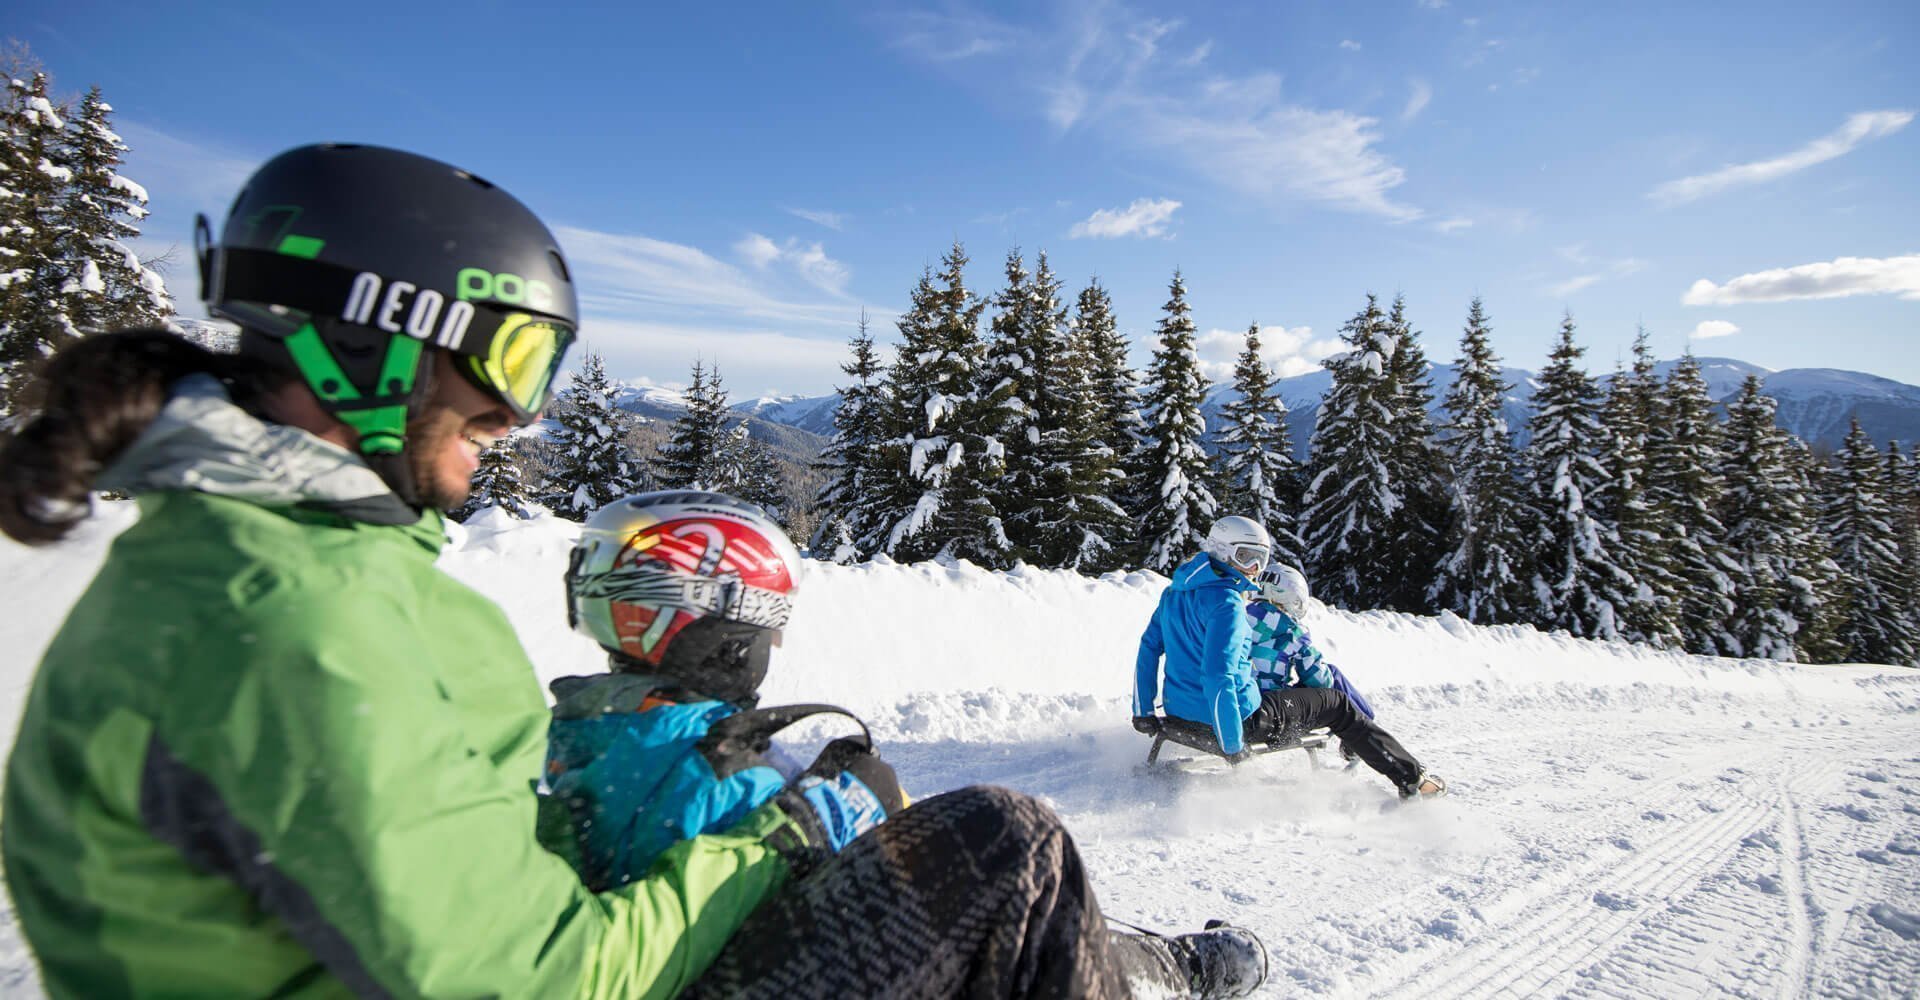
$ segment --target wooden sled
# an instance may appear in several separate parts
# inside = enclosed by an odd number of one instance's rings
[[[1154,735],[1145,765],[1151,769],[1158,761],[1164,745],[1170,742],[1237,764],[1241,762],[1222,752],[1211,726],[1183,719],[1161,716],[1159,732]],[[1326,729],[1308,731],[1296,740],[1248,741],[1244,748],[1249,757],[1296,749],[1306,750],[1312,767],[1324,767],[1319,756],[1331,737]]]

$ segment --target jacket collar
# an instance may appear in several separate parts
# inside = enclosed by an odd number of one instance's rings
[[[432,518],[402,502],[358,455],[298,428],[263,421],[234,404],[221,382],[203,373],[179,380],[155,421],[96,479],[97,488],[135,494],[168,491],[190,491],[240,499],[262,506],[317,510],[358,522],[383,525],[412,525]]]

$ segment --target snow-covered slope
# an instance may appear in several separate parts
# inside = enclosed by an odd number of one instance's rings
[[[1405,806],[1371,773],[1313,772],[1301,753],[1150,775],[1136,771],[1147,745],[1126,723],[1135,640],[1163,581],[1150,573],[1089,578],[1051,571],[984,572],[968,565],[810,565],[793,622],[766,688],[766,702],[834,701],[865,715],[916,797],[982,781],[1010,785],[1049,800],[1074,832],[1108,913],[1140,924],[1177,929],[1222,916],[1258,929],[1274,949],[1274,980],[1261,996],[1916,996],[1920,982],[1920,672],[1872,666],[1808,667],[1699,658],[1437,618],[1313,609],[1308,622],[1328,652],[1374,700],[1384,724],[1456,789],[1451,799]],[[549,518],[524,525],[484,515],[470,523],[442,565],[507,608],[543,678],[598,668],[599,651],[567,631],[557,583],[576,526]],[[129,510],[113,504],[75,543],[40,552],[0,543],[9,614],[0,625],[0,713],[12,721],[39,651]],[[0,916],[0,993],[31,990],[31,968],[8,913]]]

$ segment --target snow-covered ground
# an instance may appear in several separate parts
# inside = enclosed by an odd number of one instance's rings
[[[1180,930],[1218,916],[1258,929],[1274,952],[1274,977],[1263,996],[1920,996],[1920,671],[1868,666],[1804,667],[1690,657],[1442,619],[1315,609],[1308,623],[1330,655],[1372,699],[1385,725],[1455,789],[1450,799],[1403,806],[1371,772],[1311,771],[1304,753],[1271,755],[1233,771],[1216,764],[1143,775],[1146,744],[1126,723],[1134,643],[1163,581],[1149,573],[1093,579],[1042,570],[991,574],[966,565],[812,565],[764,701],[833,701],[863,714],[916,797],[981,781],[1008,785],[1046,798],[1075,832],[1108,913],[1139,925]],[[552,519],[523,524],[481,517],[444,559],[445,568],[506,606],[544,678],[597,669],[599,651],[566,629],[558,582],[575,527]],[[71,544],[39,552],[1,542],[0,713],[7,743],[38,653],[129,512],[113,504]],[[34,993],[32,966],[8,910],[0,914],[0,994]]]

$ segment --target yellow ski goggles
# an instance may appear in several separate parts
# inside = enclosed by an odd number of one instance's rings
[[[485,354],[464,354],[458,367],[471,382],[508,405],[522,424],[535,421],[551,399],[553,381],[575,336],[572,326],[550,318],[517,312],[506,314],[490,340]]]

